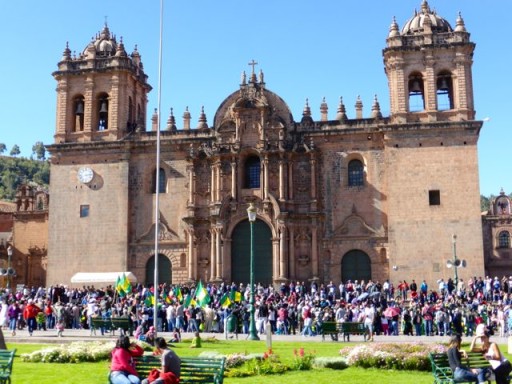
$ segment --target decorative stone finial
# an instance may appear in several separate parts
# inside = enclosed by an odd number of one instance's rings
[[[346,113],[346,109],[344,104],[343,103],[343,99],[340,95],[340,98],[337,110],[337,114],[336,119],[340,121],[345,121],[347,118]]]
[[[377,119],[381,119],[382,117],[382,115],[380,109],[380,105],[377,98],[377,95],[374,96],[374,101],[372,107],[372,118]]]
[[[197,128],[200,129],[208,129],[207,119],[204,110],[204,106],[202,106],[200,116],[198,122],[199,123]]]
[[[454,31],[457,32],[466,32],[465,24],[460,11],[458,14],[458,17],[456,21],[456,26]]]
[[[174,115],[173,114],[173,108],[170,108],[170,114],[167,121],[167,127],[166,127],[168,131],[176,131],[177,129]]]
[[[320,106],[321,120],[322,121],[327,121],[328,119],[328,105],[327,105],[325,97],[324,96],[321,104]]]

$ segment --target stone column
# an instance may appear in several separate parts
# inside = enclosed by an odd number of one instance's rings
[[[190,280],[194,280],[195,274],[195,270],[196,260],[194,248],[194,229],[190,228],[189,230],[188,228],[188,254],[189,252],[188,259],[189,263],[188,264],[188,279]]]
[[[268,155],[265,155],[263,165],[264,163],[264,183],[263,200],[266,201],[268,200],[269,184],[269,174],[268,170],[269,164]]]
[[[284,170],[284,161],[281,157],[281,159],[279,159],[279,199],[280,201],[284,201],[286,200],[285,189]]]
[[[237,176],[236,178],[237,172],[237,164],[234,158],[231,163],[231,195],[234,200],[238,199],[237,198]]]
[[[221,163],[219,162],[217,162],[216,167],[216,197],[215,201],[218,202],[221,200],[221,177],[222,179],[221,170]]]
[[[221,233],[222,227],[217,227],[216,230],[216,256],[217,266],[216,270],[217,274],[216,279],[219,280],[221,279],[222,264],[221,245]]]
[[[215,240],[215,233],[213,228],[211,228],[210,231],[210,250],[211,258],[210,273],[210,277],[213,281],[217,275],[216,269],[217,263],[216,251]]]
[[[280,226],[280,240],[279,247],[280,245],[279,260],[279,278],[285,278],[286,276],[286,256],[285,258],[286,252],[286,227],[284,224]]]
[[[210,192],[210,199],[212,203],[215,202],[215,188],[216,184],[215,173],[215,165],[213,164],[210,165],[211,169],[211,173]]]
[[[280,254],[280,238],[278,233],[278,237],[272,238],[273,255],[272,264],[272,280],[276,280],[274,279],[279,276]]]
[[[293,191],[293,161],[289,161],[288,164],[288,198],[289,200],[293,200],[294,196]]]

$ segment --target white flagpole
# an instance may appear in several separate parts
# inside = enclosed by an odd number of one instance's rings
[[[159,249],[158,245],[160,224],[159,200],[160,188],[160,140],[161,118],[161,94],[162,72],[162,59],[163,25],[163,0],[160,0],[160,20],[159,43],[159,54],[158,77],[157,110],[157,128],[156,151],[156,164],[155,185],[156,189],[155,200],[155,210],[154,214],[155,218],[155,228],[154,251],[154,292],[153,296],[154,300],[153,311],[153,325],[156,333],[158,331],[157,323],[158,315],[158,299],[159,295],[158,284],[158,261]]]

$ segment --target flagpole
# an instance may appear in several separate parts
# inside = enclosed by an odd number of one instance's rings
[[[155,338],[157,335],[158,329],[157,325],[158,313],[158,253],[158,246],[160,217],[159,206],[160,182],[160,139],[161,117],[161,94],[162,72],[162,60],[163,22],[163,0],[160,0],[160,19],[159,42],[159,56],[158,73],[157,118],[156,161],[155,188],[156,186],[155,206],[155,210],[154,214],[155,218],[154,260],[154,291],[153,295],[154,299],[153,308],[153,324],[155,331]]]

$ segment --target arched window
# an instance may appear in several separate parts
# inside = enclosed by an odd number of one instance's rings
[[[85,106],[84,101],[84,97],[81,95],[79,95],[74,98],[73,103],[73,110],[74,116],[73,129],[72,127],[73,132],[77,132],[85,130],[84,129],[84,108]]]
[[[166,179],[167,181],[165,170],[162,168],[160,168],[159,171],[158,193],[166,193]],[[151,191],[152,193],[156,193],[157,189],[156,180],[156,169],[153,174],[152,179]]]
[[[510,248],[510,235],[508,231],[503,231],[499,233],[499,242],[498,247],[501,248]]]
[[[449,110],[454,108],[453,99],[453,90],[451,74],[446,72],[441,72],[437,77],[436,91],[437,103],[437,109],[441,111],[442,110]]]
[[[251,156],[246,160],[245,165],[245,188],[249,188],[252,189],[260,187],[260,176],[261,166],[259,157]]]
[[[422,75],[418,73],[414,73],[409,76],[408,84],[409,100],[409,111],[414,112],[423,111],[425,108],[424,85],[423,79]]]
[[[351,186],[363,186],[364,182],[364,168],[363,163],[359,160],[351,160],[348,165],[348,185]]]
[[[98,96],[97,102],[98,120],[97,130],[100,131],[107,130],[108,128],[109,110],[109,104],[108,95],[104,93],[103,93]]]

